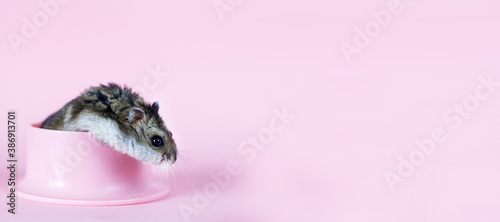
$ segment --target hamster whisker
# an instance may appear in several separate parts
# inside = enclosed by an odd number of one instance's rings
[[[178,153],[183,156],[193,156],[200,157],[201,155],[197,152],[182,150],[178,150]]]
[[[177,161],[185,161],[186,163],[193,162],[200,162],[204,159],[203,158],[199,153],[193,152],[186,152],[188,153],[181,152],[180,155],[178,155]]]
[[[183,164],[179,164],[176,166],[180,171],[181,169],[181,175],[183,175],[185,179],[186,178],[188,183],[189,183],[191,189],[195,187],[190,176],[188,172],[182,165]]]
[[[163,165],[152,166],[151,168],[153,177],[156,179],[160,180],[162,182],[166,182],[167,179],[168,181],[168,174],[167,176],[168,166],[166,166],[162,164]]]
[[[168,170],[167,172],[167,176],[169,171],[170,171],[172,172],[173,182],[174,183],[173,186],[175,188],[177,183],[176,181],[175,172],[172,167],[172,164],[169,164]]]

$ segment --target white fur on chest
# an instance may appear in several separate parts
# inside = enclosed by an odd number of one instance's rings
[[[114,120],[95,115],[85,111],[83,111],[74,121],[70,121],[69,115],[64,117],[63,130],[70,131],[87,131],[96,139],[120,152],[128,155],[145,163],[156,164],[160,162],[162,154],[153,150],[152,149],[137,142],[136,138],[124,135],[119,129],[118,125]]]

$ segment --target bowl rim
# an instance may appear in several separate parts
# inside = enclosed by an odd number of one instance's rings
[[[51,129],[41,128],[42,123],[39,122],[37,123],[30,124],[30,129],[37,131],[44,132],[49,132],[55,134],[78,134],[82,135],[85,134],[89,134],[89,132],[87,131],[75,131],[57,130]]]

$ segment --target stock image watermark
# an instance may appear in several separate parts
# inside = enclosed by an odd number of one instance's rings
[[[379,36],[391,23],[394,18],[398,15],[405,9],[405,5],[409,5],[414,2],[411,0],[391,0],[385,4],[385,8],[381,9],[377,11],[375,10],[371,11],[369,21],[363,25],[354,27],[354,35],[351,41],[344,41],[339,44],[339,48],[343,56],[347,62],[351,62],[354,55],[359,54],[372,43],[373,39]]]
[[[243,0],[214,0],[212,3],[212,5],[216,13],[221,21],[224,21],[227,13],[232,12],[243,3]]]
[[[66,148],[67,153],[63,159],[58,160],[54,160],[51,164],[53,170],[57,177],[61,178],[74,171],[78,167],[82,164],[84,158],[91,155],[93,151],[93,145],[89,137],[89,140],[81,140],[74,146]],[[51,181],[51,185],[57,187],[65,185],[59,182],[55,181]]]
[[[406,157],[401,155],[397,158],[399,163],[396,171],[386,171],[383,175],[385,180],[391,191],[395,192],[397,184],[402,183],[415,172],[416,168],[423,165],[426,159],[436,152],[437,148],[447,140],[450,131],[459,129],[462,125],[464,121],[471,117],[474,112],[478,110],[482,102],[485,102],[500,86],[500,81],[495,81],[492,74],[490,74],[486,77],[480,76],[478,79],[479,82],[475,88],[473,94],[462,99],[462,101],[455,103],[443,113],[443,122],[450,126],[448,130],[438,127],[433,129],[427,138],[414,140],[416,148],[411,151]]]
[[[138,94],[142,95],[147,98],[149,95],[148,91],[149,92],[154,90],[157,89],[164,80],[171,75],[171,72],[161,71],[160,67],[161,66],[157,64],[154,66],[146,66],[145,68],[147,72],[147,76],[146,74],[142,79],[141,84],[133,86],[133,88]]]
[[[210,204],[210,199],[214,199],[220,194],[221,190],[229,186],[232,177],[238,176],[243,170],[243,163],[233,159],[226,162],[225,168],[217,172],[209,171],[208,173],[212,181],[204,185],[202,190],[193,189],[194,195],[190,204],[179,204],[179,210],[184,220],[185,221],[191,221],[191,217],[198,214]],[[280,109],[273,109],[274,114],[269,121],[268,125],[262,128],[254,135],[250,135],[246,140],[241,142],[237,147],[238,152],[246,161],[246,163],[250,163],[255,160],[259,152],[262,152],[266,147],[266,145],[271,143],[277,134],[282,133],[291,123],[291,122],[296,116],[288,112],[287,108],[284,107]]]
[[[17,160],[16,156],[17,142],[17,124],[16,126],[17,118],[17,113],[14,109],[8,112],[7,117],[7,144],[6,142],[8,156],[7,159],[7,171],[9,176],[7,182],[8,188],[7,205],[9,206],[8,213],[15,214],[16,206],[16,166]]]
[[[38,33],[40,29],[47,26],[51,18],[55,18],[61,9],[61,6],[66,5],[71,1],[69,0],[40,0],[38,3],[40,9],[33,14],[30,18],[26,17],[22,17],[21,19],[23,23],[21,29],[19,33],[11,32],[7,33],[7,38],[8,38],[12,48],[17,54],[20,50],[20,46],[28,44],[30,40],[34,38]]]

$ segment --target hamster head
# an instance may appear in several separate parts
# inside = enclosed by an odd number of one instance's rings
[[[146,104],[136,104],[139,106],[128,109],[123,117],[124,122],[121,130],[126,134],[128,138],[124,145],[129,147],[125,149],[125,153],[145,163],[154,164],[173,164],[177,158],[177,147],[172,137],[172,133],[168,130],[158,112],[159,108],[158,101],[150,105]]]

